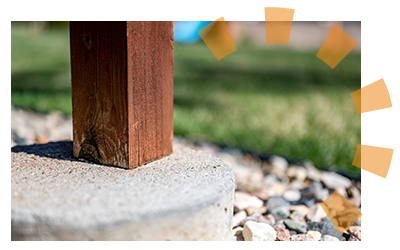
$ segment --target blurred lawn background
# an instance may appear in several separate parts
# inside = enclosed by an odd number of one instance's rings
[[[288,158],[300,160],[309,159],[319,168],[332,166],[353,176],[360,176],[360,170],[352,165],[357,144],[361,143],[361,116],[356,114],[350,93],[361,87],[361,52],[353,51],[333,69],[316,57],[319,48],[303,50],[280,46],[256,45],[247,39],[237,45],[237,51],[218,61],[202,41],[192,44],[183,44],[175,43],[174,54],[174,133],[193,140],[202,140],[230,147],[236,147],[261,153],[281,155]],[[12,23],[11,44],[11,103],[15,107],[42,112],[61,110],[67,117],[72,115],[70,80],[69,38],[68,23],[53,25],[40,32],[35,32],[29,23]]]

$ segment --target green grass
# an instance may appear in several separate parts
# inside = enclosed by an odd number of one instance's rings
[[[309,159],[319,167],[334,165],[347,173],[359,174],[361,170],[351,165],[357,144],[361,142],[361,118],[355,112],[350,93],[360,88],[361,82],[361,53],[351,53],[333,70],[314,55],[319,51],[292,51],[285,46],[266,46],[256,47],[246,42],[238,46],[238,50],[218,62],[203,42],[192,45],[175,44],[174,55],[174,133],[196,140],[205,140],[233,147],[281,155],[296,159]],[[21,28],[12,27],[12,105],[44,112],[56,109],[63,111],[67,116],[71,114],[68,34],[66,30],[43,33],[33,36]]]
[[[64,29],[51,31],[38,34],[31,33],[28,29],[21,25],[13,25],[11,35],[11,104],[17,107],[30,109],[42,112],[47,112],[57,109],[68,115],[72,114],[70,75],[69,42],[68,30]]]
[[[360,173],[360,169],[351,165],[357,145],[361,140],[361,118],[355,112],[350,93],[360,88],[361,78],[361,54],[351,53],[333,70],[315,56],[317,51],[302,52],[290,50],[283,46],[255,48],[249,44],[244,44],[236,51],[218,62],[203,42],[195,45],[186,46],[175,44],[175,93],[174,128],[176,134],[196,139],[208,140],[230,146],[278,154],[297,159],[311,159],[318,167],[333,165],[349,173]]]

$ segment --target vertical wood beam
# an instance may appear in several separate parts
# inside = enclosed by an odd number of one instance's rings
[[[173,125],[173,22],[70,22],[71,73],[72,89],[73,123],[73,155],[77,158],[82,158],[98,163],[126,168],[133,168],[155,160],[172,153]]]

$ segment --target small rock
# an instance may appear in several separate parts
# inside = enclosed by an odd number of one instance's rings
[[[229,157],[233,157],[228,154],[228,158],[229,160],[227,161],[223,160],[226,162],[231,166],[233,171],[235,175],[235,182],[238,189],[249,192],[253,193],[254,192],[260,187],[260,183],[262,183],[263,175],[261,169],[242,165],[237,163],[237,159],[230,159]],[[223,155],[217,154],[221,157],[225,155],[226,153],[221,154]]]
[[[315,222],[319,222],[323,220],[321,219],[327,216],[325,212],[321,206],[320,203],[319,203],[311,206],[308,213],[307,214],[306,218],[311,221]]]
[[[289,184],[288,188],[290,189],[294,189],[299,190],[304,188],[304,183],[300,181],[296,180],[294,180]]]
[[[297,180],[302,182],[306,179],[307,175],[307,169],[301,166],[291,165],[287,170],[287,176],[292,179],[297,179]]]
[[[347,200],[355,207],[358,208],[361,206],[361,199],[359,198],[353,197]]]
[[[328,189],[324,189],[321,183],[315,181],[311,183],[310,186],[301,190],[302,197],[300,197],[304,200],[312,200],[323,201],[327,198],[329,197],[329,191]]]
[[[283,198],[284,198],[289,201],[296,201],[300,200],[301,196],[301,192],[299,190],[295,190],[291,189],[293,190],[288,190],[283,193]]]
[[[286,189],[285,185],[283,183],[279,182],[274,184],[269,187],[268,188],[267,193],[268,191],[269,196],[278,196],[282,195],[285,191]]]
[[[307,224],[305,218],[306,214],[302,212],[294,211],[296,212],[291,213],[289,217],[291,219],[298,224],[304,227],[307,227]]]
[[[241,227],[237,227],[233,229],[232,232],[233,236],[237,236],[242,234],[242,232],[243,228]]]
[[[237,212],[245,209],[250,206],[255,207],[259,207],[263,206],[263,201],[256,197],[240,191],[236,191],[234,195],[234,210]]]
[[[267,186],[269,187],[275,184],[280,182],[280,180],[273,174],[270,174],[266,175],[263,179],[263,183]]]
[[[330,235],[325,235],[321,237],[320,241],[340,241],[338,238]]]
[[[308,221],[307,224],[308,230],[313,231],[317,231],[321,232],[322,236],[327,235],[335,236],[336,237],[340,240],[341,240],[344,238],[337,230],[330,220],[329,221],[327,220],[328,221],[316,222]]]
[[[335,190],[345,198],[347,199],[348,197],[346,189],[344,187],[340,187]]]
[[[349,187],[347,190],[346,190],[349,196],[352,197],[357,198],[361,198],[361,194],[360,190],[356,187],[354,186]]]
[[[276,224],[275,223],[275,219],[273,215],[271,214],[267,214],[269,215],[264,216],[267,222],[265,223],[272,225]]]
[[[237,213],[233,216],[232,221],[232,227],[234,228],[240,225],[241,221],[244,220],[247,216],[247,215],[245,211],[241,211]]]
[[[324,184],[327,187],[336,190],[342,187],[347,188],[351,187],[352,184],[350,179],[347,178],[334,172],[330,172],[324,171],[321,174],[321,180]]]
[[[267,211],[266,206],[256,207],[250,206],[245,209],[248,215],[250,215],[256,212],[260,214],[264,214]]]
[[[264,202],[255,196],[250,196],[248,200],[248,207],[262,208],[261,207],[263,206]]]
[[[361,241],[361,231],[353,231],[355,232],[351,233],[349,238],[348,241]]]
[[[307,234],[311,235],[311,237],[312,235],[315,241],[319,241],[321,238],[321,233],[317,231],[308,231]]]
[[[270,212],[270,214],[272,214],[276,220],[279,220],[287,218],[290,214],[289,209],[286,207],[279,207],[272,209]]]
[[[305,234],[307,232],[307,228],[300,225],[294,222],[294,221],[290,219],[286,219],[285,218],[284,223],[288,229],[296,231],[298,233]]]
[[[286,227],[284,223],[283,224],[283,220],[281,220],[277,221],[274,225],[275,227],[279,227],[283,229],[286,229]]]
[[[313,238],[314,237],[308,234],[299,234],[291,236],[291,241],[315,241],[315,239]]]
[[[283,207],[289,208],[290,207],[290,203],[282,197],[280,196],[273,196],[268,199],[266,204],[267,210],[267,212],[269,212],[274,209],[276,208]]]
[[[234,239],[234,240],[239,241],[244,241],[243,234],[242,235],[243,231],[243,228],[241,227],[236,227],[236,228],[232,230],[233,235]]]
[[[274,228],[276,231],[276,236],[277,234],[276,240],[279,241],[290,241],[291,237],[290,233],[288,229],[284,229],[278,226],[274,227]]]
[[[361,226],[352,226],[347,229],[347,230],[350,234],[356,232],[356,231],[361,232]]]
[[[291,205],[305,205],[306,207],[310,207],[316,203],[318,201],[315,199],[306,199],[302,198],[298,201],[291,202]]]
[[[286,168],[287,170],[289,164],[285,158],[278,156],[274,155],[269,158],[269,160],[270,164],[274,167],[277,168],[282,171],[286,171]]]
[[[297,235],[297,232],[294,230],[289,230],[289,232],[291,236],[296,235]]]
[[[307,206],[303,205],[294,205],[289,207],[289,211],[293,212],[296,211],[301,212],[307,214],[309,212],[309,208]]]
[[[240,222],[240,226],[244,226],[245,223],[249,221],[251,221],[263,223],[269,224],[270,221],[265,218],[265,217],[260,214],[256,212],[252,214],[253,215],[248,216]]]
[[[277,176],[273,174],[269,174],[265,176],[263,180],[263,184],[265,185],[264,191],[271,197],[272,196],[282,195],[283,193],[286,189],[286,184],[285,186]]]
[[[307,161],[303,163],[305,167],[308,171],[308,173],[307,178],[314,181],[320,181],[321,172],[316,168],[314,166],[311,162]]]
[[[260,223],[252,221],[247,221],[244,226],[242,234],[245,241],[275,241],[276,237],[276,232],[273,227],[265,223]]]

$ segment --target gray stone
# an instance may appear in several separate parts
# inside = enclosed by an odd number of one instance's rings
[[[284,223],[289,230],[293,230],[297,232],[298,233],[303,234],[307,233],[307,228],[304,227],[294,222],[294,221],[290,219],[286,219],[285,218]]]
[[[337,230],[330,220],[328,221],[329,220],[325,221],[319,222],[314,222],[308,221],[307,224],[308,230],[321,232],[322,236],[327,235],[333,236],[339,238],[337,239],[341,240],[344,238]]]
[[[290,214],[290,212],[288,208],[286,207],[279,207],[272,209],[270,212],[270,214],[272,214],[276,220],[279,220],[287,218]]]
[[[321,183],[319,182],[313,181],[310,186],[301,190],[301,201],[309,206],[313,205],[316,202],[321,202],[325,200],[329,197],[329,190],[325,188],[323,188]],[[309,201],[313,201],[314,202],[309,202]]]
[[[289,208],[290,207],[290,203],[282,197],[280,196],[273,196],[268,199],[266,204],[267,210],[267,212],[271,212],[273,209],[281,207],[285,207]]]
[[[161,159],[140,167],[130,170],[90,163],[72,158],[72,142],[59,142],[40,145],[12,147],[11,160],[11,240],[232,240],[232,227],[233,201],[235,184],[233,172],[227,164],[215,156],[183,147],[174,147],[174,153]]]
[[[286,227],[284,223],[283,224],[283,220],[281,220],[277,221],[274,225],[274,227],[281,227],[282,229],[286,229]]]

